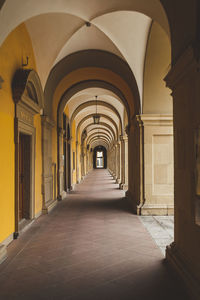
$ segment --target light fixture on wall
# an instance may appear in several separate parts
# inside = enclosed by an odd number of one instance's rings
[[[99,96],[95,96],[96,100],[96,112],[93,116],[94,125],[95,124],[99,124],[100,120],[100,116],[97,112],[97,97]]]
[[[29,62],[29,58],[27,55],[26,58],[25,63],[23,57],[22,58],[22,67],[24,67],[28,66]]]

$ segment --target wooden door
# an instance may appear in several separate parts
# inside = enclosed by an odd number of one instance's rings
[[[31,155],[30,148],[30,139],[31,139],[29,135],[21,134],[20,132],[19,143],[19,207],[19,221],[23,219],[29,219],[30,215],[30,153]]]
[[[19,207],[19,222],[23,217],[23,212],[24,194],[24,149],[23,136],[24,135],[20,134],[19,141]]]

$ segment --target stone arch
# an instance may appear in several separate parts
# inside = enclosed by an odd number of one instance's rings
[[[109,52],[100,50],[84,50],[69,55],[59,62],[52,70],[47,81],[45,88],[45,112],[48,116],[52,114],[52,110],[53,96],[56,88],[61,80],[69,74],[74,71],[80,69],[89,68],[89,67],[102,69],[109,70],[120,77],[129,87],[134,98],[134,103],[132,103],[134,110],[131,114],[138,114],[140,111],[140,98],[136,80],[133,73],[127,63],[123,60],[117,56]],[[79,86],[79,83],[76,84],[69,89],[64,94],[61,100],[62,103],[63,99],[65,104],[61,105],[61,110],[63,109],[69,99],[77,92],[84,88],[90,87],[91,85],[86,84],[86,82],[91,83],[96,80],[89,80],[85,82],[85,85]],[[130,116],[130,112],[130,108],[127,104],[127,101],[121,91],[119,96],[122,100],[127,110],[128,115]],[[107,82],[107,88],[111,90],[111,84]],[[97,79],[96,81],[96,86],[100,86]],[[119,89],[115,88],[115,92],[119,93]],[[101,85],[104,87],[105,83]]]
[[[120,128],[119,127],[120,134],[122,134],[123,128],[123,126],[120,114],[119,113],[116,108],[112,105],[104,101],[98,100],[98,106],[101,106],[106,107],[112,110],[117,116],[119,120]],[[70,120],[70,124],[72,124],[73,121],[78,113],[82,111],[81,110],[89,106],[93,106],[96,105],[96,101],[94,100],[89,101],[85,102],[77,107],[73,113]]]
[[[86,143],[86,144],[90,144],[91,141],[93,137],[99,136],[102,137],[106,137],[110,143],[111,139],[110,141],[110,136],[103,132],[97,132],[95,133],[94,133],[87,138]]]
[[[108,130],[104,128],[97,128],[93,129],[97,131],[95,132],[91,132],[91,131],[87,133],[87,136],[88,138],[94,134],[98,133],[97,132],[98,130],[98,132],[106,134],[108,137],[109,135],[110,140],[114,139],[113,138],[113,137],[109,131],[110,130]]]
[[[113,139],[114,140],[116,140],[116,135],[113,129],[109,124],[102,122],[100,122],[99,125],[106,126],[104,127],[108,128],[108,130],[112,133]],[[86,129],[86,131],[88,127],[94,124],[95,123],[91,123],[87,125],[84,129]]]
[[[116,136],[118,140],[119,137],[118,127],[117,125],[114,121],[113,119],[108,116],[104,114],[101,114],[99,115],[109,120],[114,126],[116,131]],[[92,118],[93,114],[92,114],[90,115],[89,115],[82,119],[79,123],[77,127],[77,132],[78,134],[78,130],[80,129],[80,127],[87,119]]]

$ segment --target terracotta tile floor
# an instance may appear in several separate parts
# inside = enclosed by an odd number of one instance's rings
[[[0,299],[39,299],[106,300],[139,300],[148,299],[161,300],[170,299],[183,300],[187,299],[184,289],[163,263],[163,255],[137,216],[131,214],[124,198],[124,192],[119,190],[107,170],[96,170],[91,172],[77,188],[48,215],[42,216],[34,222],[32,226],[15,241],[11,243],[8,250],[10,256],[0,267]]]

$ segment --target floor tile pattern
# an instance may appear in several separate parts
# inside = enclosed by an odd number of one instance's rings
[[[55,209],[48,215],[42,216],[34,222],[32,226],[15,241],[11,243],[8,250],[9,256],[7,260],[0,265],[0,299],[7,300],[20,299],[77,300],[136,300],[151,299],[158,300],[177,299],[186,300],[187,298],[184,288],[167,267],[160,250],[138,217],[132,214],[124,198],[124,192],[120,190],[107,170],[94,170],[68,196],[66,200],[61,201]]]

